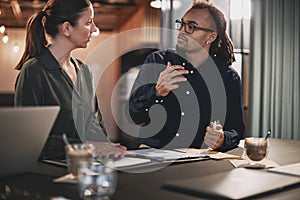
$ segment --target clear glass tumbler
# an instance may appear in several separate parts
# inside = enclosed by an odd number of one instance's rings
[[[78,171],[78,188],[81,198],[86,199],[109,199],[114,193],[116,189],[117,181],[117,174],[115,170],[110,163],[111,162],[106,162],[105,164],[99,163],[95,163],[91,164],[84,162],[82,162]]]

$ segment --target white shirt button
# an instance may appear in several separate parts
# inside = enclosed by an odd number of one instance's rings
[[[195,72],[192,70],[190,70],[190,73],[193,74]]]
[[[146,108],[145,111],[148,112],[150,110]]]
[[[179,137],[181,135],[178,133],[176,133],[176,137]]]
[[[188,89],[186,92],[186,95],[189,95],[190,93],[190,91]]]
[[[181,64],[184,66],[187,64],[184,62]]]

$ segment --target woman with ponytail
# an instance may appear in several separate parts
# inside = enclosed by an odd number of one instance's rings
[[[99,110],[92,79],[92,76],[87,65],[81,61],[71,56],[72,51],[79,48],[86,48],[92,37],[92,33],[97,29],[93,21],[94,13],[92,5],[89,0],[49,0],[43,9],[39,12],[35,14],[28,20],[27,27],[25,49],[22,57],[16,67],[20,71],[15,84],[15,106],[51,106],[56,105],[60,106],[60,112],[50,134],[39,159],[64,160],[65,156],[64,144],[62,135],[65,133],[70,143],[80,143],[92,140],[97,141],[98,147],[97,151],[105,155],[111,155],[119,156],[125,154],[126,148],[118,144],[111,144],[107,138],[101,114]]]

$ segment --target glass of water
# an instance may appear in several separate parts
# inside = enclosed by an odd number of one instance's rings
[[[90,164],[86,162],[82,162],[78,171],[78,188],[80,195],[82,199],[100,200],[105,199],[109,199],[114,193],[116,189],[117,181],[117,174],[115,170],[110,162],[102,163],[96,163]]]

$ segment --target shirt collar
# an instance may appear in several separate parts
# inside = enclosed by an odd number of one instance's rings
[[[57,70],[61,68],[58,62],[55,58],[51,53],[49,49],[48,48],[44,48],[41,54],[40,53],[40,57],[42,61],[43,62],[46,69],[50,71],[55,70]]]
[[[216,62],[217,61],[210,56],[208,56],[208,57],[201,65],[197,66],[192,65],[190,61],[185,57],[186,56],[181,54],[183,53],[179,52],[176,52],[177,56],[177,58],[179,61],[179,63],[186,63],[188,67],[189,66],[190,66],[196,69],[204,69],[208,67],[215,66],[219,67],[220,63]]]
[[[40,56],[42,61],[43,62],[46,69],[50,71],[55,70],[62,69],[60,65],[53,55],[52,54],[48,48],[44,48]],[[76,69],[76,71],[80,70],[79,65],[76,59],[73,59],[71,56],[71,61],[74,65]]]

